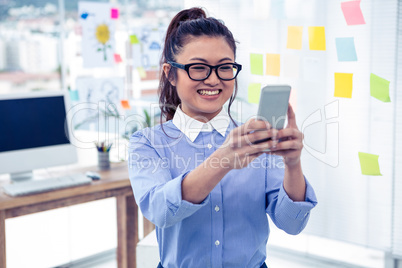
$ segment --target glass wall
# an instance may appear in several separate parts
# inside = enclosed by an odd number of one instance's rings
[[[201,5],[206,7],[210,14],[224,20],[239,42],[238,62],[244,66],[239,79],[239,103],[235,106],[243,122],[256,113],[258,105],[252,102],[253,85],[278,84],[290,84],[292,88],[291,104],[296,108],[296,117],[299,127],[305,135],[302,157],[304,173],[315,189],[319,202],[311,215],[310,222],[302,235],[291,237],[278,230],[273,231],[268,245],[275,245],[313,256],[333,258],[340,262],[348,262],[365,267],[386,267],[390,255],[398,258],[400,241],[400,192],[393,187],[400,184],[399,167],[399,153],[397,142],[399,123],[398,104],[399,99],[398,69],[398,58],[401,42],[398,33],[400,2],[391,0],[383,1],[283,1],[277,0],[265,1],[255,0],[251,2],[237,1],[188,1],[184,2],[186,7]],[[362,170],[368,165],[360,153],[366,153],[377,158],[380,171],[368,173]],[[382,81],[386,89],[383,96],[375,96],[376,81]],[[315,43],[314,34],[317,29],[322,30],[322,44]],[[339,83],[346,82],[349,88],[348,94],[339,91]],[[260,65],[251,59],[251,54],[261,57]],[[351,51],[357,53],[352,57],[346,54]],[[348,21],[351,15],[356,21]],[[345,48],[344,42],[351,42]],[[272,60],[273,54],[278,60]]]

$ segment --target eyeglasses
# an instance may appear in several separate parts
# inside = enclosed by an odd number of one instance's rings
[[[189,78],[195,81],[201,81],[205,80],[210,76],[212,69],[215,69],[216,74],[218,78],[225,81],[229,81],[235,79],[238,74],[242,69],[242,65],[235,63],[225,63],[213,66],[207,64],[201,63],[193,63],[185,65],[169,61],[167,62],[174,67],[185,70],[188,74]]]

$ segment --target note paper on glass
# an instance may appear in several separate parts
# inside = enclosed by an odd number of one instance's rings
[[[118,19],[119,17],[119,10],[116,8],[112,8],[111,11],[111,18],[114,19]]]
[[[358,152],[361,169],[361,171],[363,175],[382,176],[380,172],[379,164],[378,160],[379,156],[377,155],[367,153],[359,152]]]
[[[121,104],[124,109],[131,109],[131,107],[128,100],[121,100]]]
[[[257,54],[251,53],[250,56],[250,62],[251,74],[259,75],[263,75],[263,55],[261,54]]]
[[[285,4],[286,6],[285,0],[271,0],[271,10],[270,14],[273,18],[278,19],[285,19],[286,17],[286,11]]]
[[[376,98],[381,101],[386,102],[391,102],[389,94],[389,86],[390,82],[387,80],[376,75],[371,73],[370,76],[370,92],[371,96]]]
[[[137,67],[138,74],[141,76],[139,77],[143,79],[147,77],[147,74],[144,68],[142,67]]]
[[[78,90],[72,90],[70,91],[69,92],[69,93],[71,101],[79,101],[79,95]]]
[[[137,36],[134,34],[135,35],[130,35],[130,43],[133,44],[139,44],[140,43]]]
[[[114,58],[116,63],[121,63],[122,62],[122,58],[121,58],[120,54],[114,54]]]
[[[266,58],[266,74],[269,75],[276,76],[280,76],[280,54],[273,54],[267,53]]]
[[[335,73],[335,91],[334,96],[337,97],[350,98],[352,97],[353,81],[353,74],[351,73]]]
[[[259,83],[250,83],[248,87],[248,102],[251,103],[256,103],[258,104],[259,102],[261,90],[261,84]]]
[[[335,39],[337,52],[338,61],[357,61],[357,57],[354,42],[354,38],[352,37],[348,37],[344,38],[337,38]]]
[[[325,30],[325,27],[319,26],[310,26],[309,28],[308,26],[309,42],[309,46],[310,50],[326,50]]]
[[[346,21],[347,25],[358,25],[365,24],[365,22],[360,6],[360,0],[356,1],[341,2],[341,8]]]
[[[287,48],[290,49],[296,49],[300,50],[302,47],[302,40],[303,26],[288,26],[287,43]]]

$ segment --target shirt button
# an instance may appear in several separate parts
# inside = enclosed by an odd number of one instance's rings
[[[208,149],[211,149],[213,147],[211,146],[213,145],[209,144],[207,145]]]
[[[215,207],[215,211],[218,212],[219,212],[220,209],[219,206],[216,205]]]
[[[220,245],[220,241],[218,240],[216,240],[215,243],[216,246],[219,246]]]

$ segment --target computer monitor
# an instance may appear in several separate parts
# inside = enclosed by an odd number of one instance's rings
[[[71,164],[77,162],[76,148],[70,142],[71,133],[68,125],[70,121],[66,117],[67,98],[64,92],[60,91],[56,92],[52,91],[43,92],[39,91],[19,94],[0,94],[0,174],[9,173],[11,180],[16,181],[31,179],[33,170],[55,166]]]

